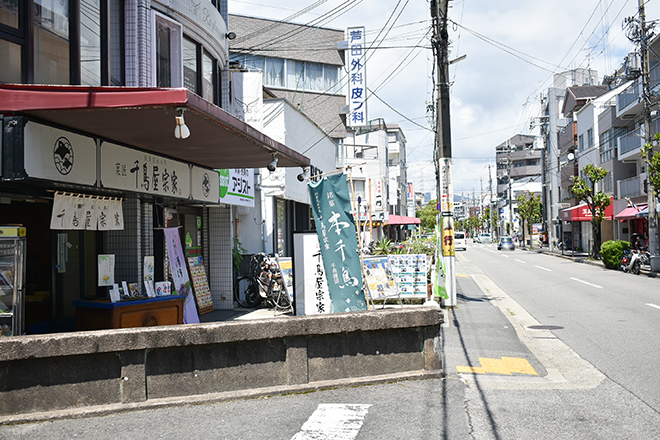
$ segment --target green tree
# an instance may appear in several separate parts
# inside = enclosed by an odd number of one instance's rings
[[[421,219],[421,226],[422,230],[435,230],[436,225],[437,221],[437,216],[438,212],[436,207],[437,201],[432,199],[428,204],[416,213],[416,216]]]
[[[525,243],[525,225],[531,239],[532,231],[532,224],[542,221],[540,195],[527,192],[517,195],[516,199],[518,206],[518,214],[521,219],[523,238],[523,243]],[[530,240],[530,247],[533,247],[533,240]]]
[[[608,171],[593,164],[587,164],[584,168],[584,173],[588,182],[583,179],[576,176],[572,177],[573,185],[571,190],[577,199],[585,202],[592,215],[592,220],[591,220],[594,243],[590,254],[594,258],[598,258],[600,254],[601,234],[601,225],[605,215],[605,210],[611,203],[610,196],[600,191],[595,191],[595,185],[606,177]]]
[[[660,151],[654,151],[652,142],[649,144],[645,144],[642,149],[642,155],[645,159],[647,170],[648,182],[651,186],[646,191],[652,191],[653,197],[658,197],[660,190]],[[660,133],[655,133],[655,141],[660,143]],[[658,224],[658,218],[656,217],[654,222],[648,222],[651,226],[653,223]],[[649,249],[653,253],[657,251],[654,249]],[[651,215],[649,208],[649,215]],[[651,220],[650,216],[648,220]]]

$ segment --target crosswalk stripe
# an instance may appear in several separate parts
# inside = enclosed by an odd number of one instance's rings
[[[293,436],[291,440],[354,440],[358,434],[371,404],[319,404],[315,411],[303,425],[300,432]]]

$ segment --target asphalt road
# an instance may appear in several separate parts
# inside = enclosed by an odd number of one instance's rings
[[[1,439],[180,439],[364,439],[660,439],[659,387],[657,383],[659,348],[660,304],[660,279],[630,275],[527,251],[497,252],[494,245],[468,245],[468,250],[457,254],[458,306],[448,311],[446,327],[442,328],[442,354],[446,378],[415,380],[379,385],[332,389],[317,392],[116,414],[107,416],[0,427]]]
[[[541,324],[561,327],[552,333],[609,378],[655,410],[660,413],[660,381],[658,376],[660,361],[660,279],[633,275],[588,264],[580,264],[564,259],[531,251],[498,252],[495,246],[473,246],[468,257],[486,275]]]

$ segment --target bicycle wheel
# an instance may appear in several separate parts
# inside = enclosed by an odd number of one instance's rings
[[[278,278],[272,288],[272,299],[276,306],[276,307],[284,309],[289,308],[291,305],[290,298],[287,292],[285,291],[282,278]]]
[[[252,308],[257,306],[260,303],[261,299],[256,285],[249,276],[238,278],[234,290],[234,297],[237,303],[242,307]]]

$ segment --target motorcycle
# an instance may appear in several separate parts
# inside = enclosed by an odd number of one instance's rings
[[[277,308],[286,309],[291,307],[290,298],[284,287],[284,282],[279,264],[274,256],[264,254],[260,254],[259,263],[259,272],[256,278],[258,286],[258,292],[262,299],[267,301]]]
[[[650,266],[650,255],[647,251],[643,250],[635,250],[631,251],[625,250],[622,260],[622,270],[625,272],[629,272],[636,275],[640,273],[642,265],[646,266]]]

